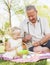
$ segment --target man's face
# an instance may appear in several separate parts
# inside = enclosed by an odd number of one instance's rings
[[[35,23],[37,19],[37,11],[36,11],[33,9],[27,11],[27,15],[29,19],[32,23]]]

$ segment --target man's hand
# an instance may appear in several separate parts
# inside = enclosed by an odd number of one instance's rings
[[[23,38],[23,42],[27,42],[31,40],[32,36],[31,35],[27,35]]]
[[[35,46],[40,46],[40,42],[38,41],[39,42],[35,42],[34,41],[33,46],[37,47]]]

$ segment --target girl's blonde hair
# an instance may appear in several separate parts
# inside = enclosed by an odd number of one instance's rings
[[[16,31],[20,33],[20,28],[16,27],[12,27],[10,30],[10,35],[12,35],[15,31],[16,33]]]

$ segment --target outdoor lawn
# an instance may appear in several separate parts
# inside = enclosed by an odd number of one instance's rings
[[[29,63],[31,62],[23,63],[17,63],[9,61],[0,60],[0,65],[50,65],[50,62],[46,60],[41,60],[37,62]]]

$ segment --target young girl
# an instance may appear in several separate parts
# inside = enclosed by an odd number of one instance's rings
[[[20,29],[16,27],[13,27],[11,30],[11,37],[5,44],[5,49],[6,53],[2,55],[4,56],[2,57],[11,58],[12,59],[16,54],[16,50],[17,52],[22,50],[23,49],[22,46],[22,39],[20,37]]]

